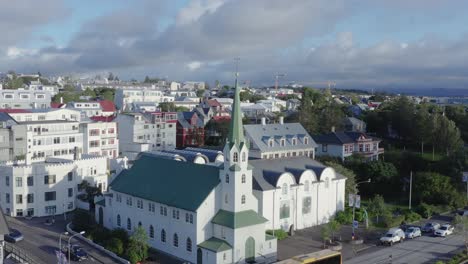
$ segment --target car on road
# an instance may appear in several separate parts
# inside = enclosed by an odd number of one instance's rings
[[[380,238],[380,243],[384,245],[388,245],[392,246],[394,243],[403,242],[405,238],[405,234],[401,228],[391,228],[385,235]]]
[[[70,256],[71,260],[76,261],[80,261],[88,259],[88,254],[83,248],[78,245],[75,244],[70,246]],[[68,258],[68,247],[64,247],[62,250]]]
[[[421,230],[424,232],[430,232],[432,233],[440,227],[440,224],[435,222],[429,222],[427,223],[423,226]]]
[[[5,241],[12,243],[16,243],[23,240],[24,238],[24,237],[20,231],[16,229],[10,229],[10,233],[5,235],[4,238]]]
[[[412,239],[416,237],[420,237],[422,235],[421,230],[419,227],[411,227],[413,226],[409,227],[405,230],[405,237],[408,238]]]
[[[444,237],[448,235],[453,234],[454,228],[454,227],[449,224],[445,224],[441,226],[439,226],[441,227],[434,231],[434,235],[437,236]]]

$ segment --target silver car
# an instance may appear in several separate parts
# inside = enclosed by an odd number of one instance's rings
[[[421,230],[419,227],[408,227],[405,232],[405,234],[406,238],[410,238],[412,239],[416,237],[420,237],[422,235]]]
[[[422,228],[423,233],[424,232],[428,232],[432,233],[440,227],[440,224],[435,222],[430,222],[426,223]]]

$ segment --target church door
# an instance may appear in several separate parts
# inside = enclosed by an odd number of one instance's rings
[[[201,249],[199,248],[197,251],[197,264],[202,264],[203,262],[203,254]]]
[[[103,223],[103,208],[101,207],[99,207],[99,225],[101,225],[102,227]]]
[[[251,237],[250,237],[246,240],[245,249],[245,256],[246,262],[254,262],[255,260],[255,240]]]

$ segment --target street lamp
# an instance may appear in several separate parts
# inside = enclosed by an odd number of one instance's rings
[[[68,262],[71,263],[71,247],[70,243],[72,238],[78,235],[82,235],[86,232],[85,231],[81,231],[81,232],[75,234],[71,236],[70,237],[68,240]]]
[[[359,184],[366,183],[370,183],[371,181],[370,177],[368,180],[359,182],[355,184],[354,192],[355,192],[353,196],[353,214],[352,231],[352,240],[354,240],[355,236],[355,229],[354,225],[355,219],[355,208],[357,197],[357,188]]]
[[[68,232],[63,232],[65,233],[60,233],[59,238],[59,248],[60,256],[59,263],[61,264],[62,262],[61,253],[62,255],[62,246],[61,241],[62,235],[68,235]]]

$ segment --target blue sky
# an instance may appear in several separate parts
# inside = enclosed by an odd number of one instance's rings
[[[344,88],[429,87],[467,88],[468,65],[462,59],[468,52],[468,1],[459,0],[442,1],[432,0],[313,0],[296,0],[292,2],[281,0],[141,0],[43,0],[41,7],[35,0],[20,0],[6,2],[0,12],[0,30],[9,32],[9,38],[0,40],[0,72],[12,69],[19,71],[39,71],[49,74],[89,75],[111,71],[125,78],[141,78],[146,75],[165,76],[180,80],[187,79],[213,81],[217,79],[224,81],[232,79],[232,58],[241,57],[241,76],[259,85],[271,83],[275,72],[286,72],[285,80],[320,86],[332,79]]]

